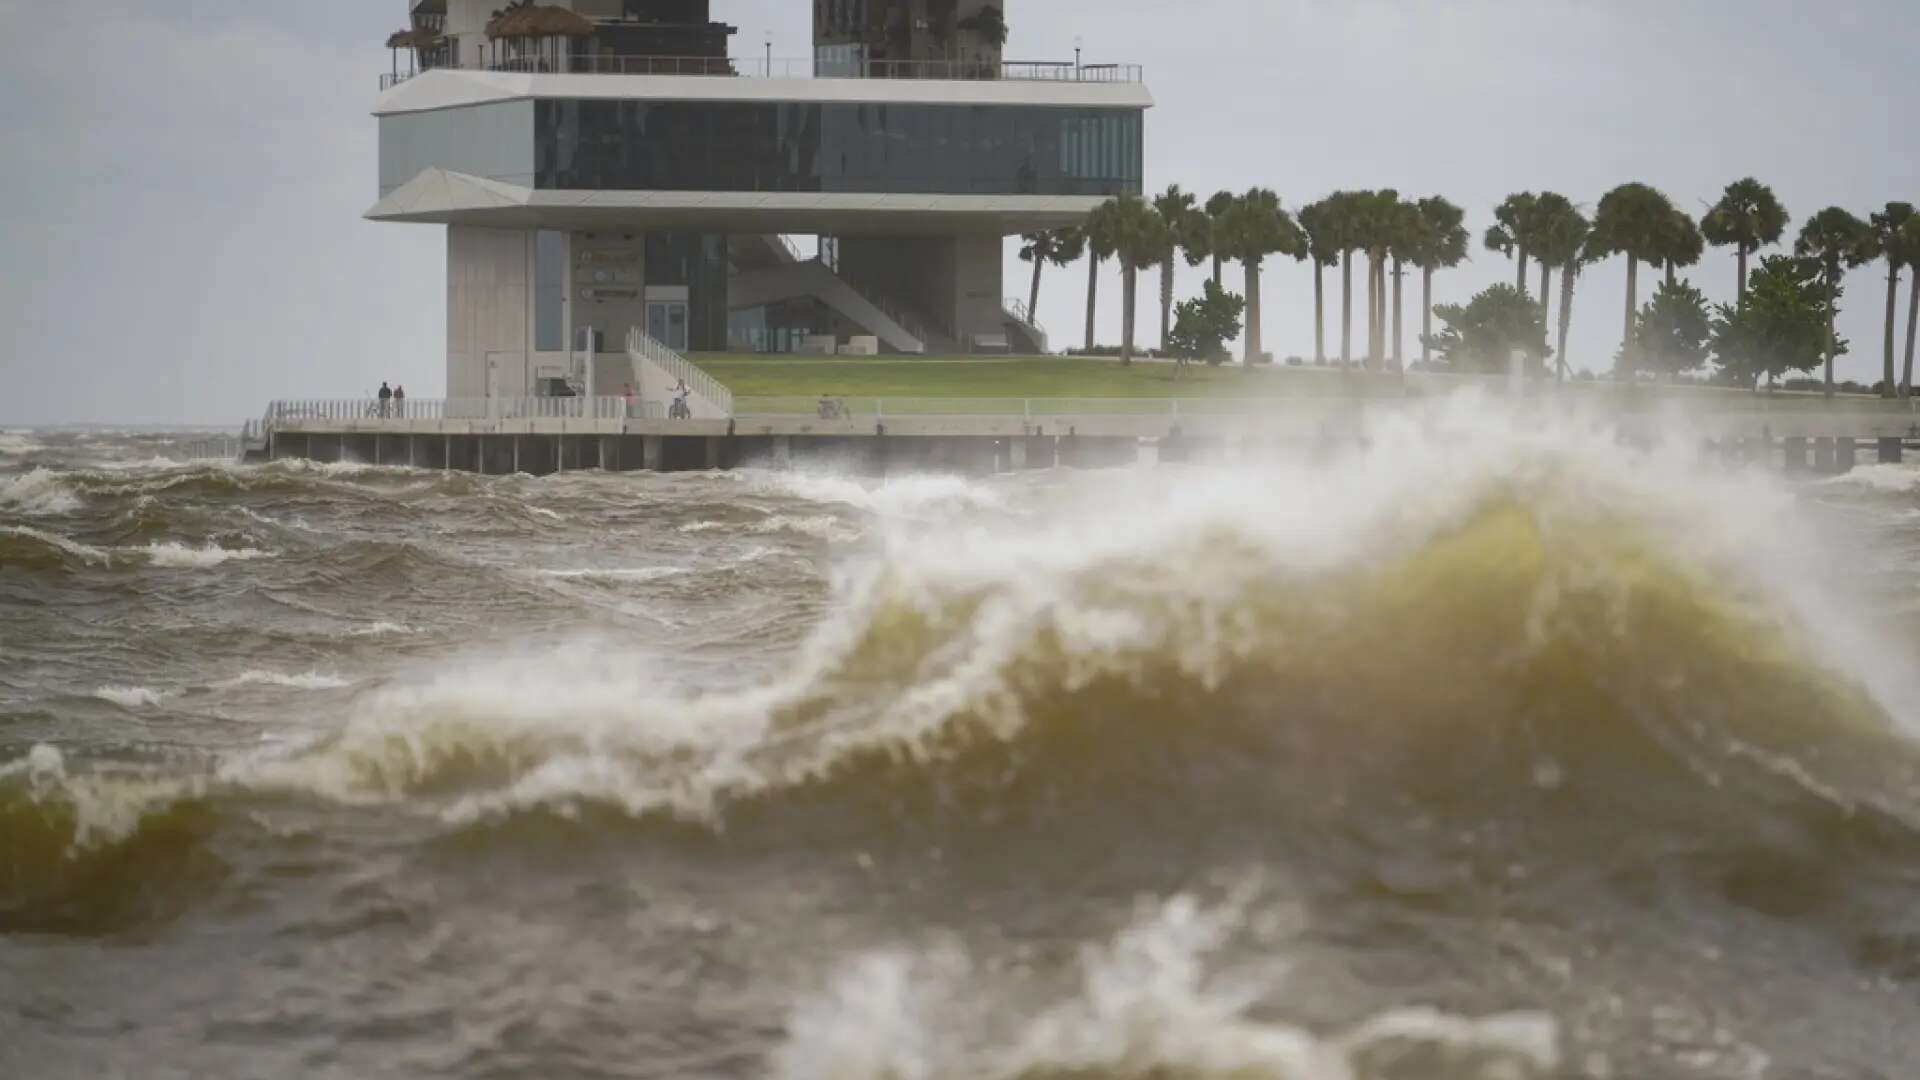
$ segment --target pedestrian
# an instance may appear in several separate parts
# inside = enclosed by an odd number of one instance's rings
[[[670,417],[674,419],[691,419],[691,413],[689,399],[691,391],[683,379],[679,379],[672,392],[673,402],[670,412]]]
[[[386,418],[390,412],[393,392],[388,383],[383,380],[378,395],[379,402],[378,415],[382,418]]]
[[[405,419],[406,415],[405,408],[405,394],[404,387],[396,385],[393,395],[393,401],[395,416]]]

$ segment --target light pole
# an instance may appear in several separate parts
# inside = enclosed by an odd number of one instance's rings
[[[771,57],[771,49],[773,38],[770,30],[764,32],[763,39],[765,48],[766,66],[765,75],[772,78]]]
[[[1083,38],[1077,34],[1074,40],[1075,64],[1076,80],[1080,79],[1082,68],[1081,60],[1083,44]]]

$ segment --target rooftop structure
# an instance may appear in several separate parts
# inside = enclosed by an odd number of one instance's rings
[[[467,398],[605,393],[648,376],[622,349],[634,331],[671,351],[793,351],[851,347],[903,352],[1044,351],[1044,333],[1001,300],[1004,237],[1078,222],[1108,197],[1141,191],[1145,111],[1152,103],[1137,69],[1004,60],[1000,8],[962,0],[816,0],[816,57],[810,61],[744,61],[723,55],[732,28],[710,19],[706,0],[586,0],[494,10],[495,0],[415,0],[411,27],[391,43],[409,59],[394,64],[379,100],[380,177],[371,219],[448,227],[448,396]],[[835,35],[842,17],[886,32],[857,42]]]

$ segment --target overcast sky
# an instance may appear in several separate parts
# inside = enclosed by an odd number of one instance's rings
[[[361,221],[376,196],[376,126],[369,113],[388,56],[382,42],[405,21],[406,0],[261,3],[257,0],[0,0],[0,135],[9,151],[0,186],[0,423],[239,422],[276,397],[361,395],[388,378],[427,398],[444,390],[444,229]],[[1728,181],[1751,173],[1772,184],[1799,223],[1830,203],[1864,216],[1890,199],[1920,202],[1920,150],[1911,110],[1920,82],[1920,13],[1914,0],[1040,0],[1009,0],[1009,59],[1068,59],[1079,35],[1089,62],[1142,62],[1158,104],[1148,117],[1146,173],[1151,190],[1274,187],[1292,208],[1339,188],[1395,187],[1408,197],[1440,193],[1467,208],[1476,243],[1472,264],[1437,279],[1437,300],[1453,302],[1512,274],[1511,264],[1477,244],[1494,204],[1510,191],[1555,189],[1588,207],[1617,182],[1649,181],[1696,215]],[[1573,363],[1609,366],[1623,309],[1624,263],[1615,259],[1585,275],[1575,305]],[[735,52],[757,56],[770,32],[776,57],[809,55],[809,0],[714,0],[714,15],[741,27]],[[1280,355],[1312,353],[1310,273],[1292,263],[1271,266],[1263,284],[1268,346]],[[1842,376],[1878,378],[1884,269],[1852,275],[1841,330],[1854,344]],[[1078,267],[1049,274],[1039,314],[1059,345],[1080,339],[1086,272]],[[1717,301],[1732,294],[1732,256],[1714,248],[1690,275]],[[1102,280],[1101,340],[1118,340],[1117,272]],[[1027,273],[1009,240],[1007,294],[1024,295]],[[1144,333],[1156,334],[1152,277],[1141,284]],[[1198,289],[1196,272],[1181,275],[1182,292]]]

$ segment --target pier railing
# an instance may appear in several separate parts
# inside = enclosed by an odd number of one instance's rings
[[[732,415],[735,409],[734,396],[728,388],[699,366],[636,326],[629,331],[627,346],[630,357],[638,357],[650,362],[671,378],[684,382],[693,393],[722,415]]]
[[[659,402],[629,401],[623,397],[524,397],[439,399],[413,398],[384,402],[377,399],[301,399],[273,401],[265,418],[269,427],[296,421],[322,420],[361,423],[391,421],[397,425],[408,421],[547,419],[610,420],[644,418],[665,415]]]
[[[1266,399],[1232,398],[1193,398],[953,397],[929,398],[838,396],[818,397],[740,397],[735,400],[735,415],[742,417],[789,417],[799,415],[846,419],[884,419],[890,417],[1032,417],[1089,416],[1160,417],[1250,415],[1272,410],[1273,403]]]

